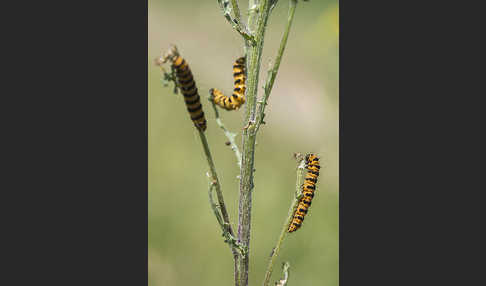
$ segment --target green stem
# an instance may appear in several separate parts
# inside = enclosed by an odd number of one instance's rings
[[[222,229],[223,233],[226,231],[224,224],[224,222],[222,218],[219,210],[219,206],[214,202],[212,194],[215,187],[215,183],[214,182],[210,182],[210,184],[208,194],[211,207],[219,224]]]
[[[250,34],[246,27],[241,23],[241,19],[237,19],[232,17],[231,14],[231,8],[228,0],[218,0],[219,5],[223,12],[223,15],[225,18],[240,35],[244,38],[245,42],[246,43],[250,43],[252,46],[255,42],[254,37]],[[237,11],[235,9],[235,14],[238,13],[239,16],[239,10],[238,5],[232,7],[236,7]],[[232,3],[236,1],[232,0]]]
[[[301,190],[302,180],[304,172],[305,166],[305,160],[301,160],[301,161],[297,169],[297,175],[296,184],[295,188],[296,188],[294,197],[290,207],[288,213],[287,217],[283,226],[279,237],[277,243],[272,252],[268,266],[265,274],[265,278],[262,286],[268,286],[273,271],[273,267],[276,260],[279,254],[280,249],[283,242],[285,238],[288,233],[287,231],[292,220],[295,210],[298,205],[301,195]]]
[[[225,224],[227,225],[227,231],[233,236],[233,231],[230,224],[229,218],[224,201],[223,195],[221,190],[221,186],[219,181],[212,157],[210,152],[208,143],[204,132],[198,129],[198,130],[203,147],[210,170],[210,176],[211,180],[215,185],[215,189],[222,216]]]
[[[254,32],[254,26],[256,22],[255,20],[258,14],[258,8],[259,0],[249,0],[249,7],[248,12],[249,10],[248,22],[247,27],[251,34],[255,33]]]
[[[238,241],[248,250],[245,256],[240,257],[238,269],[239,269],[239,279],[242,286],[248,286],[249,252],[251,221],[252,194],[253,184],[254,160],[254,154],[256,138],[255,125],[255,118],[257,91],[258,82],[264,38],[265,29],[269,15],[269,0],[261,0],[257,20],[257,29],[255,35],[255,45],[247,46],[247,53],[248,66],[247,79],[245,121],[246,126],[244,127],[242,139],[242,166],[240,174],[239,209],[238,232]],[[250,13],[256,13],[255,10]],[[249,27],[253,23],[249,23]]]
[[[277,55],[273,66],[268,72],[267,80],[264,87],[264,95],[263,100],[259,103],[258,107],[257,120],[257,131],[263,122],[263,120],[265,115],[264,112],[269,97],[274,84],[275,79],[277,75],[281,61],[287,42],[294,16],[297,4],[297,0],[290,0],[289,3],[288,20],[282,37]]]
[[[216,192],[220,211],[223,219],[223,224],[225,231],[233,237],[234,237],[234,233],[232,228],[230,222],[227,210],[225,205],[220,183],[217,174],[215,166],[210,152],[208,143],[204,132],[198,129],[199,134],[204,151],[208,164],[210,171],[209,173],[212,186],[210,186],[210,193],[212,190],[213,185]],[[234,246],[231,246],[232,252],[235,263],[235,280],[237,280],[237,272],[236,270],[238,258],[238,252]],[[219,220],[219,219],[218,216],[215,217]]]
[[[221,119],[219,115],[219,112],[213,100],[209,99],[209,100],[212,104],[215,115],[216,122],[218,125],[223,131],[225,135],[229,141],[231,149],[233,150],[237,159],[237,163],[240,169],[241,169],[241,154],[237,145],[236,146],[235,138],[237,134],[231,132],[227,129],[226,128]]]
[[[283,265],[283,268],[284,278],[276,283],[275,286],[286,286],[288,281],[289,273],[288,269],[290,268],[290,264],[287,262],[286,261]]]
[[[232,5],[234,12],[235,18],[239,24],[240,22],[241,24],[241,15],[237,1],[238,0],[231,0]]]
[[[232,250],[236,250],[241,253],[245,253],[245,249],[240,245],[238,243],[235,237],[228,232],[227,229],[226,224],[223,220],[220,213],[219,209],[219,205],[214,202],[213,197],[213,193],[216,184],[214,182],[210,182],[209,191],[208,190],[209,201],[212,209],[221,228],[225,242],[229,245]]]

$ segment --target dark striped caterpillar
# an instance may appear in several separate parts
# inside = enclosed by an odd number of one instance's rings
[[[172,68],[175,72],[178,87],[180,88],[184,98],[187,109],[189,111],[191,119],[194,123],[196,127],[203,131],[205,131],[207,127],[207,123],[205,118],[197,88],[192,73],[186,60],[180,56],[176,47],[172,45],[168,52],[158,63],[159,65],[168,61],[168,60],[172,63]]]
[[[293,232],[300,228],[305,216],[306,215],[313,199],[320,167],[319,163],[319,159],[316,155],[312,154],[308,154],[305,158],[307,171],[302,189],[302,196],[294,213],[293,218],[290,225],[289,224],[288,232]]]
[[[229,97],[224,95],[223,92],[215,88],[210,89],[209,91],[215,104],[227,110],[238,110],[241,105],[245,103],[246,79],[245,69],[246,63],[246,57],[239,57],[233,65],[234,87],[233,94]]]

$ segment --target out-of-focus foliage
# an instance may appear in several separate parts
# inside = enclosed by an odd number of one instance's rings
[[[172,86],[162,87],[160,70],[153,64],[153,60],[172,43],[177,45],[182,55],[188,60],[197,83],[208,122],[207,136],[222,185],[225,198],[232,222],[237,222],[238,171],[234,155],[229,147],[224,144],[227,140],[214,121],[214,113],[206,99],[209,88],[215,87],[229,93],[233,85],[231,67],[235,59],[243,54],[241,37],[235,33],[223,17],[216,1],[180,0],[149,0],[149,68],[148,72],[149,136],[149,285],[233,285],[233,265],[231,253],[223,241],[220,230],[208,203],[206,174],[207,166],[199,139],[187,112],[181,95],[172,94]],[[250,279],[250,285],[261,284],[271,250],[277,239],[294,191],[296,162],[291,158],[294,152],[314,152],[320,154],[322,167],[315,198],[301,229],[287,238],[276,265],[288,260],[291,265],[288,285],[317,285],[338,286],[338,35],[338,0],[322,1],[299,2],[288,43],[268,106],[264,124],[258,136],[255,157],[255,186],[253,198]],[[267,67],[276,54],[287,16],[287,1],[280,0],[273,11],[266,34],[260,87],[265,79]],[[228,112],[221,110],[221,114],[226,125],[231,131],[241,133],[243,110]],[[245,19],[248,1],[239,1],[242,14]],[[276,281],[282,276],[277,265],[272,281]],[[241,137],[237,136],[237,144],[241,144]]]

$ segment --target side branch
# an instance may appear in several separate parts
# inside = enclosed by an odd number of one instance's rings
[[[241,15],[238,4],[237,0],[231,0],[231,2],[234,12],[235,18],[237,21],[237,22],[241,23]]]
[[[297,4],[297,0],[289,0],[289,6],[288,19],[283,36],[282,37],[279,48],[273,67],[269,69],[266,82],[264,86],[264,95],[262,100],[257,103],[259,103],[258,107],[256,125],[257,123],[256,129],[258,132],[259,126],[265,122],[263,120],[265,115],[264,113],[267,103],[269,97],[274,84],[275,79],[277,75],[281,61],[287,42],[294,16]]]
[[[231,15],[231,6],[229,0],[218,0],[218,2],[225,18],[232,26],[244,39],[246,41],[250,43],[250,45],[255,45],[255,40],[254,38],[247,29],[245,25],[241,22],[241,17],[240,12],[235,0],[232,0],[233,5],[233,9],[235,9],[235,17],[234,19]]]
[[[220,226],[222,230],[222,235],[225,239],[225,242],[228,243],[233,252],[237,250],[240,254],[244,255],[246,252],[245,248],[240,244],[238,243],[236,238],[228,231],[227,223],[224,222],[218,209],[220,209],[220,206],[215,203],[213,197],[213,192],[215,188],[216,184],[214,182],[210,182],[208,195],[210,204],[213,211]]]
[[[241,169],[241,154],[238,147],[235,142],[235,138],[237,134],[229,131],[225,126],[220,118],[219,113],[215,104],[213,100],[209,99],[209,100],[212,104],[215,114],[215,118],[218,125],[223,131],[225,135],[228,139],[230,144],[231,149],[234,151],[237,161],[237,163],[240,169]]]
[[[286,286],[288,281],[289,272],[288,269],[290,268],[290,264],[287,262],[286,261],[283,265],[284,278],[278,281],[275,285],[276,286]]]
[[[279,254],[280,248],[282,243],[288,232],[287,232],[290,224],[293,218],[296,207],[297,208],[299,201],[302,196],[301,188],[302,182],[305,166],[305,160],[301,160],[297,168],[297,174],[295,195],[290,207],[288,213],[287,217],[283,226],[277,243],[272,252],[268,266],[265,274],[265,278],[262,286],[268,286],[273,270],[273,266]]]
[[[222,216],[223,222],[223,226],[225,231],[232,236],[235,236],[231,226],[229,219],[228,213],[225,205],[220,183],[218,178],[211,154],[210,152],[208,143],[205,135],[202,131],[198,129],[201,141],[208,164],[210,170],[209,172],[211,184],[210,189],[210,196],[213,188],[214,187],[217,197],[220,211]],[[236,251],[233,247],[233,254],[236,255]],[[218,216],[216,216],[218,220],[219,222]]]

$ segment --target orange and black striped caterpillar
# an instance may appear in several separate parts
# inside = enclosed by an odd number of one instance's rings
[[[246,79],[246,57],[240,57],[235,61],[233,65],[234,87],[232,96],[229,97],[224,95],[223,92],[215,88],[210,89],[209,91],[212,97],[213,102],[217,105],[227,110],[238,110],[241,105],[245,103]]]
[[[175,46],[171,46],[168,52],[158,63],[159,65],[168,61],[168,60],[172,63],[172,68],[175,72],[175,78],[176,78],[178,87],[180,88],[184,98],[187,109],[190,114],[191,119],[194,123],[196,127],[203,131],[205,131],[207,127],[207,123],[205,118],[197,88],[192,73],[186,60],[180,56]]]
[[[302,196],[294,213],[293,218],[290,225],[289,224],[288,232],[293,232],[300,228],[305,216],[307,213],[313,199],[320,167],[319,162],[319,158],[313,154],[309,154],[305,156],[307,172],[305,177],[305,181],[302,187]]]

